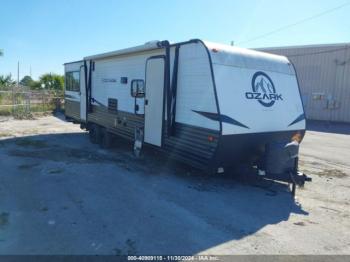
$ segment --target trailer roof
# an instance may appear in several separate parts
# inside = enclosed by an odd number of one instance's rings
[[[75,61],[64,63],[63,65],[73,64],[76,63],[81,63],[85,61],[83,60],[77,60],[79,61]]]
[[[294,70],[291,65],[288,59],[284,56],[272,54],[234,46],[227,45],[208,42],[205,42],[205,44],[212,52],[212,62],[215,64],[219,64],[238,67],[245,68],[258,69],[277,72],[288,74],[295,74]]]
[[[151,41],[141,45],[137,46],[114,51],[90,56],[84,57],[85,60],[96,60],[110,57],[115,56],[122,55],[126,54],[139,52],[151,50],[160,48],[160,45],[161,41]]]
[[[262,52],[263,51],[256,51],[249,49],[241,48],[234,46],[227,45],[198,40],[202,42],[211,52],[213,63],[224,64],[232,66],[248,68],[256,68],[290,74],[296,73],[290,67],[290,63],[286,57]],[[90,56],[84,57],[84,60],[97,60],[122,55],[158,49],[162,47],[162,41],[151,41],[141,45],[137,46]],[[185,42],[171,44],[173,45],[185,43],[190,43],[191,41]],[[65,64],[83,62],[81,61],[76,61]]]

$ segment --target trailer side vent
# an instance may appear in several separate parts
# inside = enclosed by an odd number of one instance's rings
[[[117,99],[109,98],[108,99],[108,111],[111,113],[117,113],[118,111],[118,101]]]

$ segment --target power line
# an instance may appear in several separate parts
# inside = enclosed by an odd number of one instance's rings
[[[339,6],[332,8],[312,16],[298,21],[292,24],[287,25],[274,30],[269,32],[255,37],[245,41],[239,42],[239,44],[251,42],[259,39],[264,38],[271,35],[289,28],[303,23],[317,18],[335,11],[344,7],[350,5],[350,1]]]

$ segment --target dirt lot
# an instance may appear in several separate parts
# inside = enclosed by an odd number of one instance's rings
[[[240,183],[228,177],[205,177],[178,165],[170,164],[155,154],[139,159],[134,158],[129,145],[121,142],[117,148],[110,151],[102,150],[88,142],[87,134],[81,131],[78,126],[63,121],[58,117],[49,116],[33,120],[0,120],[0,254],[217,254],[350,254],[350,151],[349,126],[333,128],[320,124],[312,127],[315,131],[308,132],[302,145],[301,160],[301,169],[313,177],[313,181],[297,192],[297,203],[293,201],[285,185],[270,182],[247,184]]]

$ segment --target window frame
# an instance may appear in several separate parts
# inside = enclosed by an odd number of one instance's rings
[[[142,79],[134,79],[131,81],[130,92],[131,96],[135,98],[144,98],[145,96],[145,81]],[[135,82],[139,82],[142,81],[143,85],[143,93],[139,93],[139,87],[137,87],[136,94],[135,96],[133,93],[133,83]],[[143,95],[140,95],[141,94]]]
[[[73,71],[69,71],[65,72],[65,91],[74,92],[80,92],[80,72],[79,70],[75,70]],[[68,83],[67,79],[67,75],[70,74],[72,75],[72,79],[74,79],[75,80],[73,76],[74,76],[74,73],[77,73],[79,77],[77,81],[77,87],[79,88],[75,89],[67,89]]]

